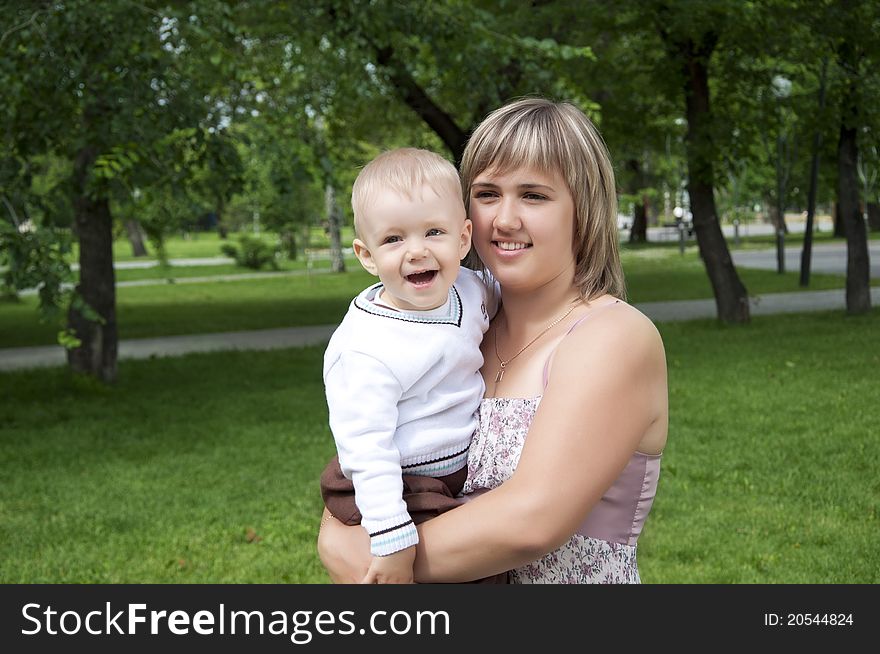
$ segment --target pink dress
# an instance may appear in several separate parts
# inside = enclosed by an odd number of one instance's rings
[[[511,583],[529,584],[534,583],[640,583],[636,554],[637,541],[654,499],[659,475],[661,454],[653,455],[636,452],[622,472],[567,543],[538,560],[511,572]],[[478,494],[499,486],[512,475],[518,463],[528,430],[540,402],[541,396],[534,398],[485,398],[481,401],[479,427],[470,447],[467,480],[462,492]]]

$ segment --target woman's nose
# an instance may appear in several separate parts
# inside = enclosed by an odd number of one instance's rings
[[[496,229],[509,230],[517,230],[521,225],[521,223],[516,206],[513,202],[503,201],[498,204],[496,214],[493,222]]]

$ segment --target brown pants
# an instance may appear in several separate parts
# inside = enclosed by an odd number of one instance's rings
[[[439,478],[403,474],[403,497],[413,523],[417,525],[460,505],[460,501],[455,498],[462,490],[467,474],[466,467],[454,473]],[[354,487],[352,481],[344,477],[339,464],[338,457],[334,456],[322,472],[320,482],[322,497],[329,512],[337,519],[349,526],[361,524],[362,516],[355,503]],[[508,584],[506,572],[471,583]]]

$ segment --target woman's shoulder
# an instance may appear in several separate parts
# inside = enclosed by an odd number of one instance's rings
[[[623,329],[629,334],[637,333],[654,334],[659,334],[653,322],[637,308],[623,300],[610,295],[604,295],[585,303],[585,309],[577,319],[587,327],[591,322],[598,328],[617,330]],[[580,324],[572,332],[578,331]]]
[[[586,312],[586,317],[560,343],[552,363],[542,404],[552,396],[554,408],[560,412],[583,410],[608,432],[621,429],[637,440],[632,441],[633,450],[651,453],[662,451],[666,438],[668,398],[666,358],[661,337],[653,322],[630,304],[612,299],[610,303],[594,301],[594,313]]]
[[[663,346],[660,334],[653,322],[638,309],[622,300],[606,295],[595,299],[588,303],[583,313],[576,318],[576,323],[560,344],[556,359],[570,357],[606,360],[610,358],[629,359],[642,359],[663,354]]]

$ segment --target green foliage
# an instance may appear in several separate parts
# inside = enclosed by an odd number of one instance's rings
[[[702,145],[715,165],[719,213],[730,218],[759,203],[803,205],[807,190],[808,153],[814,131],[822,131],[819,203],[833,200],[835,144],[841,109],[832,101],[821,116],[815,108],[820,62],[848,40],[859,45],[858,70],[831,65],[829,99],[840,97],[847,80],[859,80],[862,188],[876,198],[880,165],[877,3],[860,1],[849,4],[780,0],[744,4],[730,0],[708,3],[619,1],[512,3],[505,0],[446,0],[428,3],[320,0],[297,3],[197,0],[181,3],[71,0],[61,3],[5,3],[0,26],[4,56],[0,61],[0,195],[22,223],[68,228],[78,193],[109,198],[113,216],[140,221],[161,259],[165,241],[210,212],[219,219],[221,232],[253,225],[282,234],[290,257],[311,246],[311,233],[326,218],[325,189],[332,187],[350,225],[348,193],[359,168],[382,149],[413,144],[450,155],[487,112],[514,97],[537,94],[573,101],[597,121],[614,158],[623,207],[647,197],[653,206],[684,204],[686,136],[682,68],[674,62],[682,49],[710,41],[711,126]],[[781,76],[792,82],[790,95],[773,93],[773,80]],[[72,178],[77,160],[85,161],[81,184]]]
[[[71,237],[69,231],[50,227],[38,228],[31,223],[17,226],[0,220],[0,266],[6,267],[3,273],[3,287],[6,294],[14,295],[18,291],[30,288],[38,288],[40,312],[44,319],[57,321],[69,295],[63,288],[63,284],[70,281],[71,273],[67,258],[70,251]]]
[[[277,248],[258,238],[242,235],[238,241],[238,246],[228,243],[222,244],[221,249],[223,254],[234,259],[239,266],[257,270],[267,267],[277,270],[278,266],[276,259],[278,253]]]
[[[225,222],[232,229],[252,228],[257,214],[260,228],[288,235],[288,240],[299,241],[302,247],[308,247],[310,227],[320,223],[324,213],[322,175],[311,166],[312,154],[305,143],[285,141],[272,126],[252,121],[241,126],[238,131],[238,156],[242,164],[242,185],[227,205]],[[295,248],[287,255],[295,258],[297,253]]]
[[[57,342],[66,349],[74,349],[80,346],[82,342],[70,328],[64,329],[58,332],[57,338]]]

